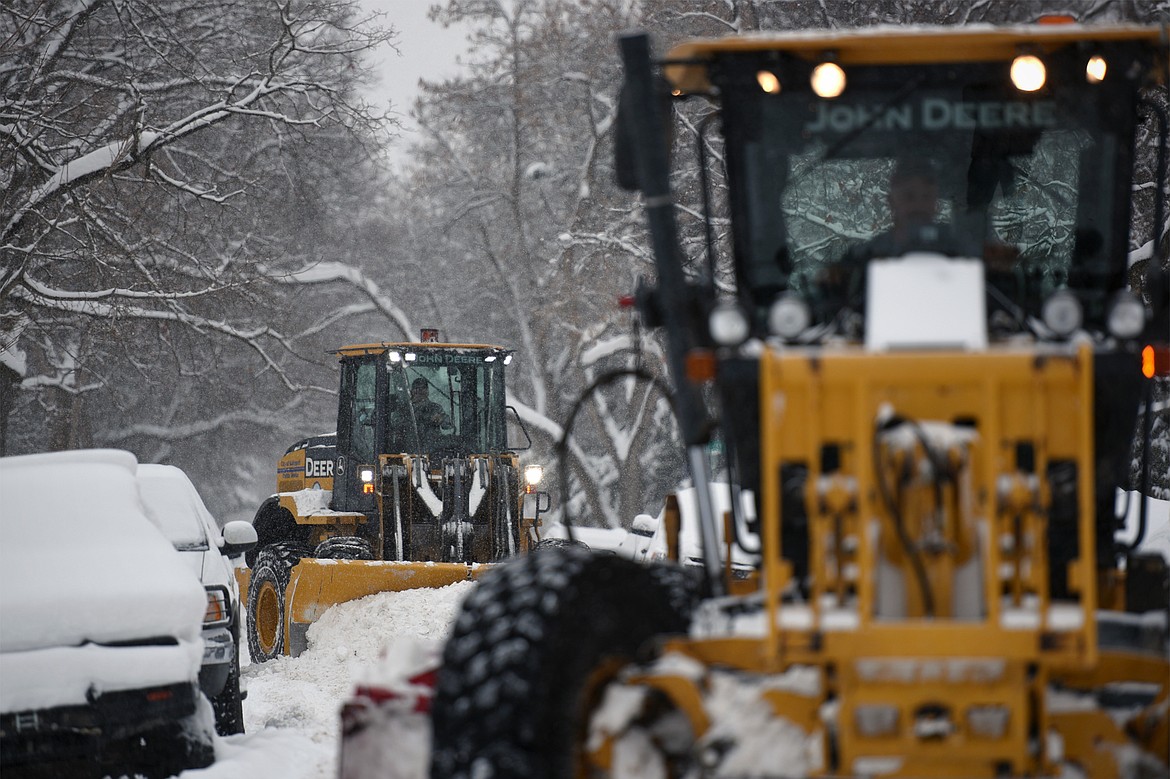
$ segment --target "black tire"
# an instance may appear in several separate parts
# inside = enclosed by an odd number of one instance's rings
[[[265,546],[258,555],[252,571],[248,597],[248,614],[247,629],[250,655],[254,662],[261,663],[275,658],[283,654],[284,641],[285,590],[288,584],[291,570],[303,557],[308,556],[307,550],[295,543],[281,542]]]
[[[434,779],[468,779],[481,776],[539,779],[573,776],[577,749],[583,740],[586,714],[597,702],[584,700],[586,680],[604,658],[636,660],[654,636],[685,631],[689,622],[689,606],[673,607],[667,588],[656,582],[648,567],[612,556],[598,556],[576,547],[548,547],[508,562],[485,574],[462,608],[444,652],[433,702],[433,743],[431,775]]]
[[[319,544],[314,552],[313,557],[324,559],[349,560],[374,560],[374,555],[370,544],[366,539],[355,536],[337,536],[326,539]]]
[[[237,646],[236,654],[232,661],[231,669],[223,690],[211,700],[215,718],[217,735],[226,736],[244,733],[244,726],[240,680],[239,651]]]

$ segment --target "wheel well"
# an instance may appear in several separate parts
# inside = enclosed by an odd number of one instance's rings
[[[264,502],[258,510],[252,524],[257,534],[257,544],[246,556],[246,561],[250,568],[254,565],[256,557],[263,548],[273,543],[284,541],[292,541],[308,544],[308,529],[298,525],[290,512],[281,506],[277,497],[273,496]]]

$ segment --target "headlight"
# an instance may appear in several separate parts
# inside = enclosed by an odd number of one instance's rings
[[[368,466],[362,466],[359,470],[359,477],[361,482],[365,483],[369,483],[373,482],[375,473],[373,468]]]
[[[229,624],[231,619],[230,602],[227,588],[218,585],[206,587],[207,603],[203,623],[204,627],[209,627]]]
[[[802,332],[810,325],[811,315],[808,305],[796,295],[784,293],[770,307],[768,315],[768,323],[769,331],[774,334],[786,339],[794,338]]]
[[[834,62],[825,62],[818,65],[813,69],[810,80],[813,91],[821,98],[830,99],[838,97],[844,90],[846,83],[846,77],[842,68]]]
[[[1045,301],[1042,308],[1042,317],[1044,324],[1058,336],[1065,337],[1070,335],[1081,326],[1083,316],[1081,304],[1074,294],[1066,290],[1058,290]]]
[[[714,342],[722,346],[736,346],[744,342],[750,334],[750,326],[746,315],[740,307],[732,303],[723,303],[714,307],[709,316],[708,324],[711,337]]]
[[[1033,92],[1042,88],[1046,81],[1046,68],[1044,64],[1038,57],[1031,55],[1020,55],[1013,60],[1010,70],[1010,75],[1012,82],[1021,92]]]
[[[543,480],[543,466],[536,464],[532,464],[525,467],[524,472],[525,483],[530,487],[535,487]]]
[[[1107,71],[1107,63],[1105,59],[1098,54],[1089,58],[1086,64],[1086,80],[1090,83],[1096,84],[1102,82],[1105,78]]]
[[[1140,334],[1145,326],[1146,309],[1141,300],[1133,293],[1127,290],[1121,290],[1115,297],[1110,307],[1107,320],[1107,326],[1110,333],[1116,337],[1126,339],[1133,338]]]

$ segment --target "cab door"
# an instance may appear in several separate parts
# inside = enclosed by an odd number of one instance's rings
[[[374,493],[364,494],[359,472],[363,466],[377,468],[378,441],[384,440],[384,414],[379,413],[378,398],[384,396],[385,371],[380,369],[380,354],[342,358],[340,393],[338,405],[337,446],[334,473],[334,492],[331,508],[341,511],[358,511],[369,514],[375,511],[376,503]]]

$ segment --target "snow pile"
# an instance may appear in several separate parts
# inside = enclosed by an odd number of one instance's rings
[[[297,658],[283,657],[266,663],[245,665],[242,674],[247,693],[244,706],[246,734],[216,739],[217,763],[204,770],[183,772],[182,779],[332,779],[337,778],[341,707],[352,695],[355,684],[391,685],[411,672],[413,661],[439,651],[463,600],[475,584],[467,580],[441,588],[379,593],[331,607],[308,631],[308,650]],[[405,748],[416,742],[405,737],[396,743]]]

